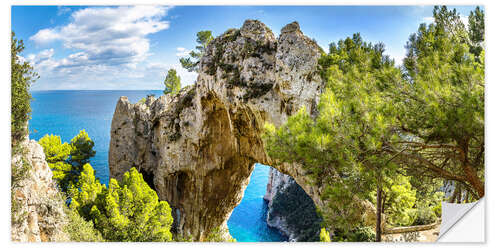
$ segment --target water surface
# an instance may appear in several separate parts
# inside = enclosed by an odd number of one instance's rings
[[[30,138],[38,140],[46,134],[53,134],[61,136],[62,141],[68,142],[84,128],[95,144],[96,155],[89,161],[96,171],[96,175],[102,183],[109,184],[108,154],[111,123],[117,101],[122,96],[127,96],[130,102],[134,103],[149,94],[162,95],[162,90],[139,90],[79,91],[33,91],[32,95],[34,99],[31,103],[32,117],[29,123]],[[265,222],[267,206],[262,198],[265,193],[268,176],[269,167],[257,164],[240,205],[235,208],[229,220],[228,225],[231,235],[238,241],[282,241],[287,240],[281,236],[277,230],[269,228]]]

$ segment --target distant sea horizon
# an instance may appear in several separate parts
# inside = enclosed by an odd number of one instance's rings
[[[91,159],[90,163],[95,170],[96,176],[103,183],[107,185],[109,181],[108,155],[111,123],[117,101],[122,96],[127,96],[132,104],[152,93],[157,97],[163,95],[163,90],[30,90],[33,98],[31,105],[32,110],[29,124],[30,138],[38,141],[42,137],[47,134],[60,135],[63,142],[68,142],[84,128],[95,144],[96,156]],[[279,230],[268,227],[266,222],[267,204],[263,199],[268,179],[269,166],[256,164],[242,201],[233,211],[228,223],[228,227],[232,237],[241,242],[282,241],[288,240],[277,231]]]

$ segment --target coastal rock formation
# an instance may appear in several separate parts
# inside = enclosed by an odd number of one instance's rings
[[[270,168],[269,172],[268,183],[266,187],[266,193],[263,198],[268,202],[268,206],[271,207],[273,202],[273,198],[275,197],[278,192],[281,192],[291,184],[293,180],[291,177],[278,171],[278,170],[274,168]]]
[[[41,242],[64,241],[69,239],[68,235],[62,231],[66,222],[64,210],[64,201],[57,188],[56,183],[52,178],[52,173],[45,159],[45,155],[42,146],[35,141],[27,139],[20,144],[24,150],[20,153],[13,154],[12,159],[12,164],[13,172],[25,170],[25,174],[22,179],[13,181],[12,196],[12,206],[11,237],[12,241],[31,242]]]
[[[240,29],[231,29],[213,40],[208,46],[200,62],[200,71],[195,85],[184,88],[176,95],[166,95],[158,98],[148,97],[145,103],[131,104],[126,97],[121,97],[118,101],[112,123],[109,156],[110,177],[120,179],[125,171],[136,166],[151,187],[155,189],[161,199],[169,202],[174,212],[174,231],[182,235],[190,235],[196,240],[202,240],[215,228],[224,228],[233,209],[241,200],[255,163],[272,165],[272,160],[266,155],[261,138],[264,123],[269,122],[279,127],[291,115],[302,107],[314,115],[324,85],[319,74],[318,59],[322,50],[314,41],[303,35],[297,22],[286,25],[277,40],[269,28],[257,20],[247,20]],[[300,165],[284,164],[276,167],[279,171],[293,177],[311,197],[317,206],[323,206],[320,196],[322,188],[309,185],[306,174]]]
[[[267,224],[271,227],[277,228],[282,234],[286,235],[291,242],[302,241],[319,241],[320,224],[322,220],[320,216],[316,213],[316,208],[313,201],[295,181],[289,176],[280,172],[274,168],[270,168],[269,175],[269,179],[266,192],[264,198],[268,203],[268,208],[266,220]]]

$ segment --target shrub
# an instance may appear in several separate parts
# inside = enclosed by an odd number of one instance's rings
[[[22,40],[17,40],[13,31],[11,37],[11,141],[13,145],[24,138],[27,133],[27,121],[29,120],[31,111],[30,104],[31,96],[29,92],[30,85],[39,77],[33,70],[33,67],[27,62],[22,62],[19,57],[19,55],[24,49],[24,44]]]
[[[77,211],[73,209],[66,208],[65,211],[69,222],[65,225],[64,230],[69,236],[71,241],[82,242],[100,242],[105,241],[100,233],[100,232],[95,229],[93,224],[91,221],[87,221],[79,215]]]
[[[96,179],[94,175],[94,171],[90,164],[85,164],[77,184],[72,186],[70,190],[72,201],[71,207],[77,210],[82,217],[89,221],[93,221],[96,229],[100,232],[107,241],[131,241],[135,242],[154,241],[172,241],[172,235],[170,231],[173,220],[169,204],[165,201],[159,201],[158,197],[155,191],[151,189],[145,181],[140,173],[134,168],[124,174],[123,179],[120,183],[115,179],[111,178],[108,189]]]
[[[435,222],[437,218],[435,213],[434,212],[431,207],[424,207],[426,208],[421,208],[416,210],[416,217],[413,223],[413,225],[423,225],[430,224]]]
[[[212,229],[203,241],[208,242],[236,242],[236,240],[229,235],[228,229],[225,229],[215,228],[213,229]]]

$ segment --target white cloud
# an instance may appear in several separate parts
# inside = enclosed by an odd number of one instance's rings
[[[54,49],[46,49],[34,54],[28,55],[25,59],[33,65],[42,78],[38,81],[47,86],[39,86],[34,89],[69,88],[86,89],[119,88],[125,84],[129,84],[130,79],[136,79],[138,87],[130,86],[128,88],[151,88],[157,86],[152,83],[143,87],[138,83],[151,80],[145,66],[145,60],[150,54],[150,41],[146,36],[169,28],[170,23],[164,19],[170,7],[158,6],[122,6],[118,7],[91,7],[72,12],[68,24],[51,28],[40,30],[34,35],[30,39],[40,46],[49,46],[55,42],[60,42],[64,48],[72,53],[62,58],[56,58]],[[70,12],[66,9],[60,8],[58,12],[62,14]]]
[[[40,45],[45,45],[49,43],[53,42],[59,39],[60,39],[60,35],[56,32],[54,30],[48,29],[43,29],[39,31],[33,36],[29,38],[35,42]]]
[[[63,15],[67,13],[71,12],[71,8],[63,6],[58,6],[57,9],[58,9],[57,14],[58,16]]]
[[[169,22],[161,19],[166,15],[168,8],[164,7],[150,6],[139,6],[127,7],[123,6],[114,8],[104,7],[87,8],[72,13],[70,23],[66,25],[49,29],[42,29],[29,39],[40,45],[46,45],[55,41],[61,41],[64,47],[78,52],[64,59],[63,66],[68,67],[72,66],[79,67],[101,64],[111,66],[130,64],[136,64],[144,60],[149,54],[150,43],[146,36],[169,28]]]
[[[177,51],[176,56],[180,57],[184,57],[188,56],[191,51],[186,49],[187,48],[179,47],[175,50]]]

